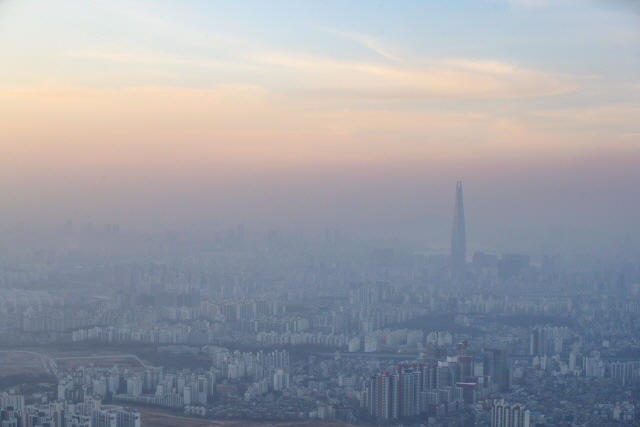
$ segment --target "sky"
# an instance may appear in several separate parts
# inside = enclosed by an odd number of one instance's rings
[[[249,229],[301,232],[337,229],[352,235],[411,238],[436,246],[446,244],[450,236],[456,180],[462,180],[469,245],[490,251],[583,252],[640,244],[640,7],[635,1],[545,0],[373,1],[55,1],[1,0],[0,5],[0,167],[0,227],[20,222],[59,225],[65,221],[121,224],[122,228],[206,230],[230,228],[241,222]]]

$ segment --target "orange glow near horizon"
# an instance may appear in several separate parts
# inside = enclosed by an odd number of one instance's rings
[[[525,206],[533,212],[549,197],[558,208],[540,213],[540,221],[573,221],[577,213],[593,213],[590,224],[603,222],[607,211],[595,202],[601,196],[631,219],[633,210],[621,188],[640,182],[636,164],[640,156],[640,91],[638,51],[640,36],[634,14],[593,1],[578,9],[570,2],[495,1],[458,4],[404,3],[375,7],[357,2],[340,5],[338,14],[310,4],[294,4],[272,17],[268,2],[247,8],[240,2],[191,3],[97,2],[90,3],[10,1],[0,4],[0,178],[7,202],[0,221],[30,218],[54,222],[69,218],[85,221],[95,217],[139,225],[246,221],[267,225],[356,224],[398,224],[431,208],[438,212],[451,210],[445,192],[460,178],[476,192],[479,205]],[[578,207],[569,209],[558,194],[574,197],[582,187],[595,189]],[[572,192],[557,185],[561,179],[570,180]],[[486,208],[487,221],[501,222]],[[486,27],[489,17],[495,30]],[[526,210],[511,218],[529,215]]]

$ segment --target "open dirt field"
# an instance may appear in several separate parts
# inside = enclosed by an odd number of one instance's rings
[[[66,354],[52,354],[51,356],[55,361],[59,369],[63,370],[70,368],[76,368],[80,366],[89,366],[92,362],[94,366],[103,367],[111,367],[117,364],[119,368],[126,369],[136,369],[144,367],[135,356],[127,355],[92,355],[76,353],[72,355]]]
[[[160,410],[142,407],[137,407],[141,414],[141,427],[173,427],[177,426],[184,427],[348,427],[348,424],[338,422],[317,420],[315,421],[285,422],[275,422],[236,420],[210,420],[195,418],[177,416]]]
[[[23,374],[42,374],[47,372],[43,365],[41,358],[36,354],[20,352],[12,352],[9,351],[5,352],[0,352],[0,376]]]

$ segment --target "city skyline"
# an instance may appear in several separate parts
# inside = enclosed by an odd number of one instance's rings
[[[640,2],[633,0],[322,0],[0,0],[0,424],[4,427],[201,427],[205,425],[259,427],[326,426],[449,427],[632,426],[640,420],[640,19]]]

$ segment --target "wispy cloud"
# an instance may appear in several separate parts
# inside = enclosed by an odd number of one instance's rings
[[[514,7],[528,7],[526,8],[535,7],[544,7],[559,3],[559,1],[547,0],[487,0],[494,3],[507,3]],[[570,1],[565,0],[566,4]]]
[[[147,11],[143,12],[130,8],[118,6],[108,3],[105,7],[105,11],[133,21],[141,27],[155,35],[164,38],[168,36],[173,41],[189,47],[196,47],[208,49],[215,47],[218,50],[223,50],[227,52],[232,52],[235,50],[252,46],[254,48],[260,45],[259,41],[244,38],[236,34],[226,34],[216,31],[205,30],[189,26],[172,19],[150,13]]]
[[[116,62],[136,67],[143,66],[166,71],[168,66],[180,67],[184,69],[206,68],[214,71],[235,70],[243,72],[223,76],[218,73],[213,73],[208,86],[206,81],[198,81],[199,88],[222,84],[252,84],[258,82],[273,92],[298,95],[345,98],[392,99],[501,99],[546,96],[568,92],[575,89],[574,79],[565,76],[533,69],[523,68],[511,63],[461,58],[413,62],[373,62],[343,60],[322,56],[284,52],[271,52],[258,49],[245,49],[232,56],[197,56],[165,52],[147,48],[122,50],[114,47],[67,50],[64,55],[71,58]]]
[[[352,40],[360,43],[372,51],[383,57],[396,62],[404,62],[401,58],[389,52],[381,46],[380,39],[360,34],[342,31],[324,27],[316,27],[321,30],[331,34]]]
[[[233,60],[209,59],[198,56],[194,57],[147,49],[125,50],[127,51],[111,48],[105,49],[79,49],[66,51],[63,55],[68,57],[100,60],[132,64],[139,63],[162,65],[175,65],[193,67],[201,67],[217,69],[224,68],[236,68],[250,69],[254,71],[259,71],[259,67],[255,64]]]
[[[248,56],[258,63],[279,67],[291,73],[293,79],[287,82],[294,91],[337,96],[396,99],[489,98],[516,98],[552,95],[567,92],[575,89],[575,85],[553,74],[536,70],[521,68],[516,65],[491,61],[480,61],[468,59],[459,59],[424,62],[410,65],[391,65],[376,63],[341,61],[329,58],[306,55],[293,55],[286,53],[261,53]]]
[[[636,103],[618,103],[588,108],[580,108],[551,110],[532,112],[530,116],[544,119],[547,123],[565,127],[575,127],[592,132],[594,128],[599,128],[609,133],[611,132],[611,127],[617,127],[619,132],[624,132],[632,128],[639,130],[638,119],[640,116],[640,105]]]
[[[403,58],[377,37],[326,27],[317,27],[322,31],[354,42],[377,55],[369,61],[348,60],[287,50],[277,51],[271,46],[265,46],[265,41],[228,36],[206,28],[187,27],[172,19],[157,15],[142,13],[132,8],[107,6],[108,12],[119,15],[121,20],[132,20],[161,41],[170,35],[173,44],[170,50],[158,41],[131,47],[117,43],[66,50],[63,56],[96,61],[108,61],[129,65],[128,71],[117,70],[121,75],[128,72],[133,75],[156,70],[166,73],[166,79],[156,73],[154,84],[175,85],[206,88],[221,84],[259,84],[274,93],[289,95],[361,100],[496,99],[507,99],[546,96],[565,93],[576,89],[575,80],[558,74],[530,68],[523,68],[509,61],[480,60],[473,58],[446,58],[426,60]],[[198,68],[212,69],[212,74],[199,73]],[[107,81],[114,76],[104,76]]]

